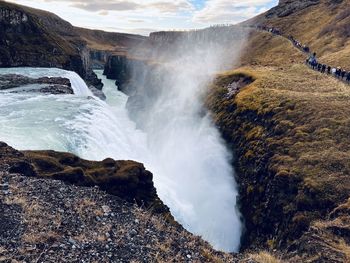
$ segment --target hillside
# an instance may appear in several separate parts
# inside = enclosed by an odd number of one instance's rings
[[[342,66],[349,70],[349,59],[350,49],[348,32],[349,1],[280,1],[280,5],[240,25],[251,29],[246,48],[241,60],[242,68],[220,74],[212,87],[208,97],[207,105],[224,138],[236,155],[235,166],[238,172],[237,179],[241,188],[240,193],[241,212],[243,213],[247,230],[243,242],[243,249],[264,248],[280,251],[287,262],[350,262],[350,232],[349,203],[350,194],[349,167],[349,86],[331,76],[314,71],[303,65],[307,55],[294,47],[286,37],[290,35],[318,53],[319,61],[335,66]],[[257,26],[280,29],[282,36],[258,29]]]
[[[349,26],[350,20],[350,4],[349,0],[303,0],[291,1],[286,0],[280,1],[279,5],[263,14],[243,23],[244,26],[265,26],[271,28],[278,28],[286,36],[291,36],[310,47],[312,51],[317,52],[319,57],[322,62],[336,66],[340,66],[349,69],[348,62],[350,58]],[[253,58],[256,60],[260,60],[261,64],[270,64],[269,57],[275,58],[277,61],[274,65],[287,64],[291,61],[299,61],[300,57],[294,52],[292,54],[288,47],[282,43],[284,40],[278,40],[274,38],[270,38],[267,33],[254,30],[249,41],[248,53],[252,51],[259,56]],[[255,62],[248,54],[248,57],[243,56],[243,61],[249,63]],[[262,55],[259,54],[262,45],[264,51]]]
[[[124,52],[138,45],[148,38],[138,35],[127,34],[121,33],[117,33],[107,32],[99,30],[93,30],[75,27],[75,32],[86,42],[88,47],[93,50],[107,51],[121,53],[119,52]]]

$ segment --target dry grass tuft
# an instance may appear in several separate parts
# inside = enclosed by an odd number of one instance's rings
[[[257,263],[283,263],[283,261],[277,257],[276,257],[272,254],[266,251],[263,251],[256,254],[250,254],[248,257],[249,259],[254,261]]]

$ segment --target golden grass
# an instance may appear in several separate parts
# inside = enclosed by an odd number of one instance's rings
[[[253,30],[249,37],[247,42],[246,47],[241,58],[241,65],[248,65],[252,66],[257,65],[272,66],[283,65],[287,65],[295,63],[301,63],[305,60],[305,56],[298,50],[286,39],[282,37],[278,36],[274,36],[270,33],[257,31]]]
[[[252,254],[248,255],[248,257],[251,261],[252,260],[257,263],[282,263],[284,262],[280,259],[276,257],[270,253],[266,251],[262,251],[256,254]]]

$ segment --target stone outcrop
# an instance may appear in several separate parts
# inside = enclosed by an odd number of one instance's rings
[[[94,86],[90,85],[89,87],[90,91],[94,94],[93,95],[101,99],[102,100],[106,100],[106,96],[102,90],[98,89]]]

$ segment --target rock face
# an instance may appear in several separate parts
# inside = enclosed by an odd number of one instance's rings
[[[0,45],[0,67],[25,66],[54,67],[63,68],[77,72],[80,76],[85,77],[87,69],[87,61],[84,59],[83,44],[80,48],[65,40],[49,28],[49,24],[45,24],[45,20],[41,14],[31,9],[3,2],[0,2],[0,32],[1,36]],[[53,15],[51,23],[58,23],[59,18]]]
[[[9,90],[9,92],[37,92],[55,94],[73,94],[73,90],[71,86],[70,80],[66,78],[54,77],[46,77],[35,79],[20,75],[12,74],[7,75],[0,75],[0,90]],[[32,84],[37,84],[41,87],[37,89],[24,87],[22,86],[30,85],[34,85]],[[18,87],[22,87],[24,88],[21,90],[12,91],[10,90]]]
[[[105,65],[103,74],[109,79],[113,79],[117,81],[116,85],[120,86],[130,78],[130,74],[129,71],[131,70],[128,65],[129,61],[129,60],[126,56],[122,55],[118,55],[114,56],[109,56]]]
[[[108,60],[108,58],[111,54],[111,53],[107,51],[91,50],[90,52],[90,56],[92,63],[92,68],[95,69],[101,69],[103,70]]]
[[[147,82],[147,74],[149,67],[148,63],[142,60],[134,59],[128,57],[124,55],[113,55],[109,57],[105,65],[103,74],[109,79],[116,80],[116,86],[118,86],[118,89],[128,95],[135,95],[138,88],[138,82],[141,81]]]
[[[285,17],[291,15],[291,14],[304,9],[313,5],[316,5],[320,3],[320,0],[295,0],[297,1],[291,0],[280,0],[278,6],[274,8],[273,8],[266,13],[266,17],[268,18],[279,17]]]

